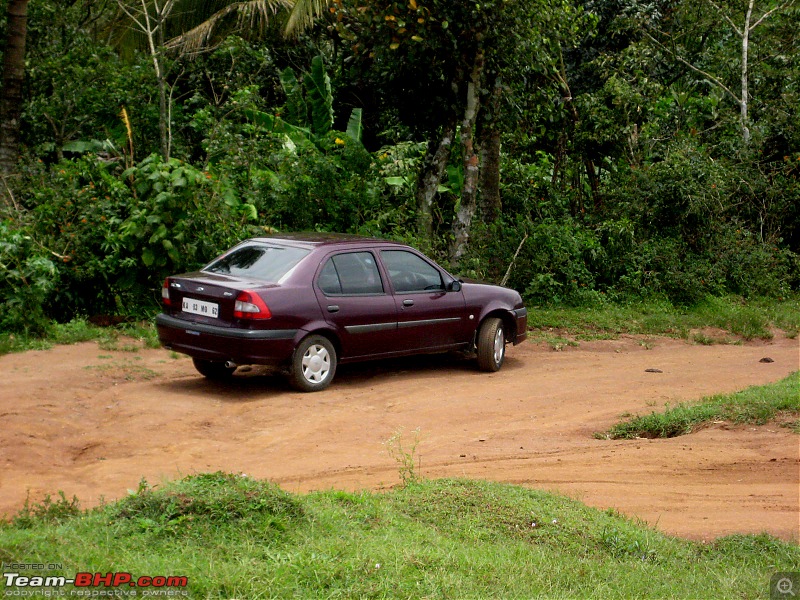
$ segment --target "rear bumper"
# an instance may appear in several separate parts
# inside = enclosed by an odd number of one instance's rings
[[[527,309],[523,307],[512,311],[516,322],[516,335],[513,344],[516,345],[526,340],[527,338]]]
[[[300,330],[294,329],[277,329],[255,330],[222,327],[203,323],[195,323],[161,313],[156,318],[156,325],[160,342],[165,348],[197,358],[218,361],[232,361],[238,364],[258,364],[271,365],[287,363],[291,358],[294,348],[294,340]]]

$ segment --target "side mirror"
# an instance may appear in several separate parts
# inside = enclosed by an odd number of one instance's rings
[[[457,292],[461,291],[462,287],[461,282],[457,280],[453,280],[448,284],[447,289],[448,291],[453,292]]]

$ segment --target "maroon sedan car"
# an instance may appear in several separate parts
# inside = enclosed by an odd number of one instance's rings
[[[526,338],[527,312],[518,293],[505,287],[460,281],[418,251],[401,243],[336,234],[290,234],[245,240],[199,271],[166,278],[162,291],[164,312],[155,319],[162,346],[191,356],[198,371],[206,377],[220,379],[231,376],[238,365],[259,364],[286,368],[292,386],[302,391],[323,390],[332,382],[338,363],[455,350],[475,350],[480,369],[495,372],[503,365],[506,343],[518,344]]]

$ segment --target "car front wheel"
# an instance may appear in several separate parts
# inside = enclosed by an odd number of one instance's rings
[[[503,363],[505,355],[505,335],[503,326],[503,322],[500,318],[490,317],[483,322],[479,330],[477,338],[477,358],[479,368],[484,371],[495,372],[499,370]]]
[[[336,351],[332,343],[326,337],[318,335],[312,335],[303,339],[294,351],[289,376],[290,385],[299,391],[310,392],[323,390],[329,386],[334,376],[337,365]]]

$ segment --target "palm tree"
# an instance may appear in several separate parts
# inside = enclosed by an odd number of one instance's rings
[[[293,0],[247,0],[235,2],[223,1],[198,3],[189,1],[177,6],[174,26],[183,32],[168,41],[165,46],[169,50],[191,54],[204,51],[213,46],[214,40],[219,38],[221,32],[226,34],[234,32],[251,31],[263,33],[267,27],[273,24],[277,16],[293,9]]]
[[[7,6],[7,37],[3,59],[2,84],[0,91],[0,177],[11,173],[17,160],[17,151],[22,103],[22,89],[25,71],[25,50],[27,26],[27,9],[29,0],[9,0]]]
[[[252,0],[231,3],[217,11],[201,23],[185,33],[170,40],[167,45],[168,48],[181,48],[189,52],[198,51],[208,46],[218,26],[226,21],[233,14],[237,15],[237,29],[261,29],[270,22],[270,12],[273,17],[284,10],[289,10],[289,16],[283,31],[287,37],[298,35],[312,26],[317,19],[322,16],[330,4],[329,0]]]
[[[284,30],[287,36],[298,35],[306,29],[311,27],[316,19],[322,15],[329,4],[329,0],[294,0],[290,15]]]

